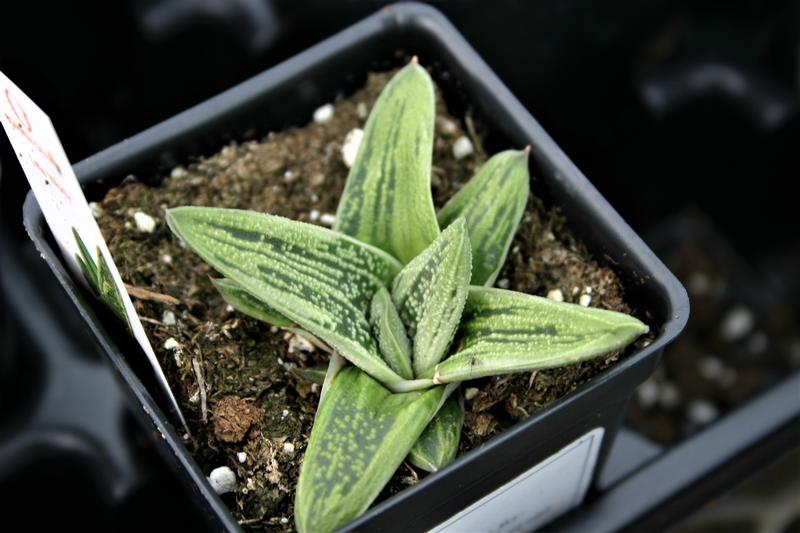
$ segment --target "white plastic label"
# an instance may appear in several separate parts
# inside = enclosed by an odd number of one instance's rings
[[[185,422],[132,303],[100,231],[92,215],[82,190],[49,117],[8,78],[0,71],[0,119],[52,233],[70,267],[77,276],[82,277],[115,313],[126,322],[131,332],[143,349],[155,371],[160,383],[167,393],[184,426]]]
[[[548,458],[476,502],[433,529],[434,532],[525,532],[538,529],[563,513],[579,505],[584,498],[593,474],[605,428],[595,428]]]

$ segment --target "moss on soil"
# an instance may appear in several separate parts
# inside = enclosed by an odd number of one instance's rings
[[[202,205],[258,210],[317,224],[335,211],[347,174],[339,150],[348,130],[363,126],[368,111],[391,73],[370,74],[365,88],[336,102],[333,119],[268,135],[264,140],[230,144],[211,156],[174,169],[168,177],[146,176],[149,185],[131,177],[105,195],[98,221],[125,282],[139,289],[133,301],[194,433],[188,447],[205,473],[225,464],[235,471],[239,482],[237,492],[223,496],[237,520],[248,530],[291,530],[294,487],[319,396],[319,388],[295,370],[323,366],[327,357],[292,335],[236,313],[227,306],[209,281],[215,273],[200,258],[179,244],[164,223],[164,209],[182,205]],[[530,201],[497,285],[541,296],[558,288],[566,301],[576,302],[590,289],[592,306],[628,312],[619,278],[608,268],[597,263],[571,234],[558,210],[547,210],[537,198],[534,179]],[[477,390],[467,404],[461,450],[462,454],[566,394],[614,363],[620,354],[612,354],[589,362],[558,369],[481,379],[464,385]],[[449,114],[438,96],[432,184],[436,206],[441,206],[485,161],[486,155],[468,117],[463,122]],[[423,474],[404,464],[384,492],[383,498],[417,481]],[[451,145],[462,135],[470,136],[477,150],[463,159],[454,159]],[[154,233],[138,232],[132,216],[139,210],[157,219]],[[177,340],[178,348],[163,347],[169,338]],[[175,324],[164,318],[164,312],[175,313]]]

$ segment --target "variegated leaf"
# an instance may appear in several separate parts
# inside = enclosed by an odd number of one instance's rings
[[[124,305],[123,298],[114,279],[109,266],[99,247],[96,247],[96,263],[76,229],[72,226],[72,231],[80,252],[75,254],[75,258],[79,265],[84,276],[97,297],[107,305],[117,317],[124,322],[128,330],[132,329],[127,312]]]
[[[505,290],[475,287],[470,287],[469,296],[464,312],[461,331],[463,338],[459,351],[428,372],[436,383],[445,383],[468,380],[486,376],[562,366],[592,358],[622,348],[649,330],[648,326],[637,319],[626,314],[567,303],[556,302],[545,298]]]
[[[210,265],[254,296],[333,347],[354,364],[389,386],[405,381],[387,366],[379,354],[366,316],[373,294],[393,277],[399,266],[396,260],[382,251],[334,231],[268,214],[228,209],[196,207],[182,207],[169,210],[166,218],[170,228]]]
[[[406,333],[405,328],[388,291],[382,287],[375,294],[372,301],[370,313],[370,319],[373,329],[374,335],[377,339],[380,352],[383,358],[394,371],[404,378],[409,380],[414,378],[411,363],[411,346]]]
[[[336,530],[361,514],[377,496],[402,462],[417,439],[440,407],[446,393],[445,387],[436,387],[423,391],[399,394],[393,394],[362,371],[350,366],[338,373],[320,404],[309,439],[297,485],[295,501],[295,524],[299,532],[326,532]]]
[[[424,251],[402,269],[393,282],[391,295],[412,341],[414,374],[418,376],[441,360],[446,353],[459,324],[463,307],[467,297],[471,266],[470,244],[463,218],[454,222]]]
[[[299,377],[303,379],[319,385],[323,385],[326,375],[328,366],[324,365],[312,367],[302,368],[304,367],[296,367],[292,368],[292,372]]]
[[[408,459],[412,464],[428,472],[435,472],[446,466],[455,459],[458,449],[464,414],[463,408],[458,394],[452,394],[444,404],[411,449]]]
[[[489,159],[475,176],[447,202],[438,215],[439,224],[444,229],[459,217],[465,217],[472,247],[472,284],[492,286],[504,263],[510,246],[525,209],[529,193],[528,148],[522,151],[510,150],[499,153]]]
[[[356,159],[349,173],[343,195],[339,204],[334,229],[389,252],[404,263],[409,262],[437,237],[439,230],[432,199],[430,180],[435,112],[433,87],[429,76],[424,69],[413,61],[395,75],[383,90],[370,114]]]
[[[237,283],[231,280],[224,278],[211,280],[215,287],[220,293],[225,301],[237,311],[280,328],[292,326],[294,322],[264,302],[247,292]]]

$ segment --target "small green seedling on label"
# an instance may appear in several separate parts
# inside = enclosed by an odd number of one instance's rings
[[[341,527],[365,511],[405,459],[427,471],[438,471],[455,458],[464,415],[459,393],[452,394],[460,382],[486,376],[548,368],[578,362],[618,350],[649,330],[647,326],[632,316],[490,287],[500,271],[526,206],[529,190],[528,149],[503,151],[489,159],[478,173],[436,214],[433,207],[430,180],[435,111],[433,85],[426,71],[414,60],[393,77],[373,107],[341,200],[333,230],[267,214],[218,208],[182,207],[167,211],[169,228],[226,278],[214,282],[227,302],[243,313],[308,336],[333,351],[296,490],[295,523],[299,531],[327,532]]]

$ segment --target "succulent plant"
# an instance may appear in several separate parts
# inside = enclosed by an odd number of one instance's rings
[[[206,207],[181,207],[169,210],[167,220],[171,230],[224,277],[215,283],[226,301],[238,310],[282,328],[293,328],[333,351],[298,482],[295,501],[295,522],[299,531],[331,531],[363,514],[406,457],[418,467],[434,472],[455,458],[464,411],[457,390],[459,382],[480,377],[559,366],[585,360],[623,347],[648,330],[648,326],[626,314],[553,301],[532,295],[492,288],[524,211],[529,191],[528,149],[504,151],[491,157],[482,168],[437,214],[433,205],[430,181],[435,112],[433,85],[426,71],[414,60],[392,78],[373,107],[341,200],[332,230],[264,213]]]

